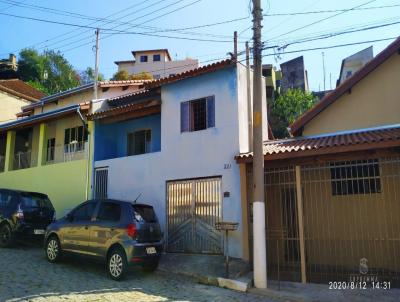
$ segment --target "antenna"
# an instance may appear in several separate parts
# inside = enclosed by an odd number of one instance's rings
[[[135,205],[137,201],[142,194],[141,192],[133,202]]]

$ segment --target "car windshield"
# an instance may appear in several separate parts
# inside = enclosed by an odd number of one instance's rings
[[[39,194],[28,194],[22,193],[24,194],[21,194],[22,203],[23,207],[30,208],[46,208],[53,209],[53,207],[50,201],[47,196]]]
[[[145,222],[150,223],[157,222],[157,218],[153,209],[151,206],[143,205],[133,205],[135,220],[138,222]]]

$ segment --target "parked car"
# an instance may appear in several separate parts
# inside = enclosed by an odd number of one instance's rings
[[[55,220],[55,211],[53,206],[47,195],[35,192],[28,192],[5,189],[0,189],[0,247],[9,247],[14,243],[16,238],[21,237],[43,236],[48,225]]]
[[[93,257],[106,262],[109,275],[113,280],[119,280],[123,278],[129,266],[138,264],[148,271],[153,271],[157,268],[162,250],[163,243],[162,234],[158,220],[152,206],[144,204],[138,204],[125,201],[107,199],[105,200],[89,200],[76,207],[65,217],[49,225],[45,235],[45,253],[49,262],[58,262],[64,253]]]

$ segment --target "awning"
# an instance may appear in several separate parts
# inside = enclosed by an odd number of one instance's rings
[[[263,148],[264,160],[267,161],[280,160],[309,157],[330,154],[336,154],[348,152],[361,151],[374,149],[391,148],[400,146],[400,125],[390,125],[375,128],[363,129],[316,136],[292,138],[287,139],[275,140],[264,142]],[[252,162],[253,152],[239,154],[235,158],[238,163]]]

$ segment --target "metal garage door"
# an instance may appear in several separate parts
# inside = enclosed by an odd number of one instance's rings
[[[167,182],[167,218],[168,228],[167,251],[172,252],[202,253],[211,254],[221,254],[222,250],[222,234],[214,229],[215,223],[221,220],[222,215],[221,204],[222,206],[221,177],[203,179],[176,181]]]

